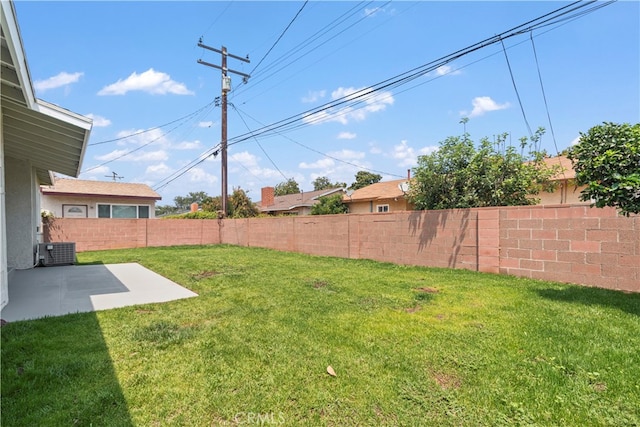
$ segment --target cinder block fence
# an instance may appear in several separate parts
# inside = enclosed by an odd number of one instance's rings
[[[622,217],[613,209],[598,209],[583,205],[559,205],[431,211],[413,211],[379,214],[362,214],[213,220],[109,219],[81,219],[57,218],[45,226],[45,241],[75,242],[78,251],[161,246],[215,244],[221,243],[339,257],[369,259],[412,265],[457,268],[527,277],[636,292],[640,292],[640,216]]]

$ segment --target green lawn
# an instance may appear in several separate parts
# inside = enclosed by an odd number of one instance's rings
[[[109,251],[78,254],[80,263],[138,262],[198,293],[200,297],[171,302],[15,323],[2,326],[2,426],[114,426],[319,425],[334,426],[584,425],[640,426],[640,295],[470,272],[402,266],[369,261],[319,257],[234,246],[202,246]],[[326,373],[329,365],[337,376]]]

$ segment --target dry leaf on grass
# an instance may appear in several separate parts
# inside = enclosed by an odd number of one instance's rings
[[[328,366],[327,369],[327,373],[332,376],[335,377],[337,376],[334,370],[331,366]]]

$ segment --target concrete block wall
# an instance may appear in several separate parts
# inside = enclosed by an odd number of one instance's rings
[[[148,220],[55,218],[45,229],[45,241],[74,241],[78,251],[159,246],[216,244],[221,243],[344,258],[367,259],[410,265],[457,268],[640,292],[640,216],[624,217],[618,215],[615,209],[598,209],[583,205],[508,207],[438,211],[413,211],[378,214],[361,214],[214,220]]]
[[[500,261],[499,273],[549,280],[640,292],[640,216],[620,217],[614,208],[598,209],[583,205],[562,206],[511,207],[500,209],[500,237],[499,241]]]

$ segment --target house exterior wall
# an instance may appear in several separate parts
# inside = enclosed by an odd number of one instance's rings
[[[36,197],[38,186],[35,171],[28,161],[19,160],[7,157],[5,161],[5,200],[7,255],[7,265],[9,269],[15,268],[20,269],[34,267],[34,250],[38,240],[37,236],[40,228],[39,211]]]
[[[584,202],[580,201],[580,193],[587,186],[582,186],[578,187],[570,181],[560,181],[558,188],[553,193],[546,192],[542,192],[535,196],[536,198],[540,199],[540,205],[573,204],[589,204],[589,202]]]
[[[50,241],[74,241],[78,251],[155,246],[192,245],[223,243],[244,246],[252,246],[317,255],[384,261],[400,264],[467,269],[636,292],[640,292],[640,215],[621,217],[613,208],[599,209],[581,205],[530,206],[431,211],[409,211],[374,215],[364,214],[277,217],[242,219],[208,220],[142,220],[54,219],[46,234]]]
[[[59,218],[63,218],[63,205],[80,205],[87,206],[87,218],[98,218],[98,213],[97,204],[139,205],[144,205],[149,206],[149,214],[150,218],[155,218],[155,200],[115,197],[100,197],[66,196],[50,195],[42,194],[41,197],[42,208],[53,212],[54,216]]]
[[[398,200],[392,199],[384,199],[372,201],[360,201],[348,202],[347,204],[349,208],[349,213],[358,214],[373,213],[377,213],[377,205],[389,205],[389,212],[396,212],[409,210],[407,202],[405,199],[398,198]]]
[[[6,221],[5,194],[5,176],[4,153],[4,133],[2,125],[2,115],[0,112],[0,235],[0,310],[8,303],[8,277],[7,254]]]

